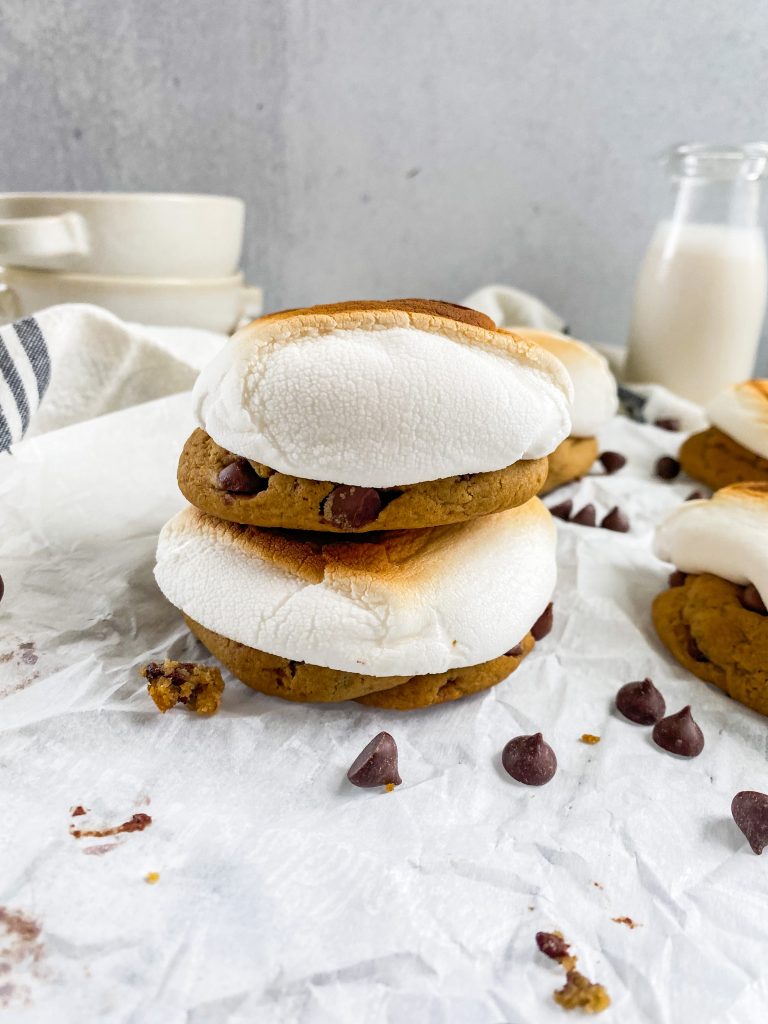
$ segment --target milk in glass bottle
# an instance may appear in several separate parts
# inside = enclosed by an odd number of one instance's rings
[[[625,376],[629,382],[658,382],[692,401],[704,403],[728,385],[751,377],[766,307],[767,272],[765,240],[759,219],[762,180],[768,168],[768,144],[758,143],[741,146],[685,145],[674,148],[664,159],[675,191],[671,215],[658,223],[642,264],[636,287]]]

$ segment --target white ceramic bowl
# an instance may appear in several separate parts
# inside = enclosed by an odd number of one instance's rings
[[[116,277],[27,270],[8,267],[0,271],[0,306],[3,322],[32,314],[45,307],[68,302],[91,303],[107,309],[124,320],[156,325],[196,327],[226,333],[234,329],[243,318],[254,318],[261,313],[262,294],[260,289],[243,285],[243,275],[239,273],[225,277],[199,280],[174,278]]]
[[[222,277],[234,274],[239,265],[244,227],[244,202],[240,199],[226,196],[137,193],[0,193],[0,265],[42,269],[59,269],[77,273],[155,277]]]

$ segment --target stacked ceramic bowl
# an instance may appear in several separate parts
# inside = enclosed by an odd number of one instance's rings
[[[242,318],[259,315],[261,303],[261,290],[245,287],[239,266],[244,228],[244,205],[241,199],[226,196],[134,193],[21,193],[0,195],[0,255],[1,273],[0,312],[5,322],[61,302],[86,302],[102,306],[123,319],[149,324],[190,326],[229,333]]]

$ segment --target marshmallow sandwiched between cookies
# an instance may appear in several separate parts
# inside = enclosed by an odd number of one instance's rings
[[[588,344],[559,333],[522,327],[513,329],[516,335],[539,345],[558,358],[565,367],[573,385],[572,426],[570,434],[549,457],[549,473],[541,493],[546,493],[586,473],[598,455],[598,444],[595,434],[611,420],[618,410],[618,394],[616,381],[605,358]]]
[[[200,429],[190,438],[179,465],[179,483],[187,498],[199,508],[223,518],[254,525],[321,530],[400,529],[460,521],[525,502],[539,490],[546,474],[546,458],[570,432],[571,382],[561,363],[542,347],[500,330],[484,315],[449,304],[422,300],[391,300],[321,306],[263,317],[237,333],[199,376],[193,395]],[[354,514],[338,521],[325,501],[336,487],[366,491],[364,498],[376,509],[372,517]],[[261,478],[231,492],[220,472],[236,461],[245,474]]]
[[[681,466],[693,477],[716,489],[738,482],[755,481],[768,481],[768,379],[755,379],[731,386],[716,396],[705,409],[712,426],[708,429],[692,435],[683,443],[680,453]]]
[[[433,673],[476,664],[500,656],[519,642],[548,604],[555,584],[555,531],[550,514],[537,498],[526,505],[462,524],[378,535],[375,540],[298,535],[223,522],[189,507],[168,522],[159,536],[155,577],[166,598],[196,622],[239,643],[279,656],[330,668],[376,676]]]

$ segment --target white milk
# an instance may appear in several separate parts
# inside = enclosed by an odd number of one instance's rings
[[[767,272],[765,243],[761,229],[720,224],[661,222],[658,226],[646,253],[637,281],[629,351],[625,375],[629,382],[658,382],[689,399],[703,404],[729,384],[749,379],[752,371],[766,305]]]

